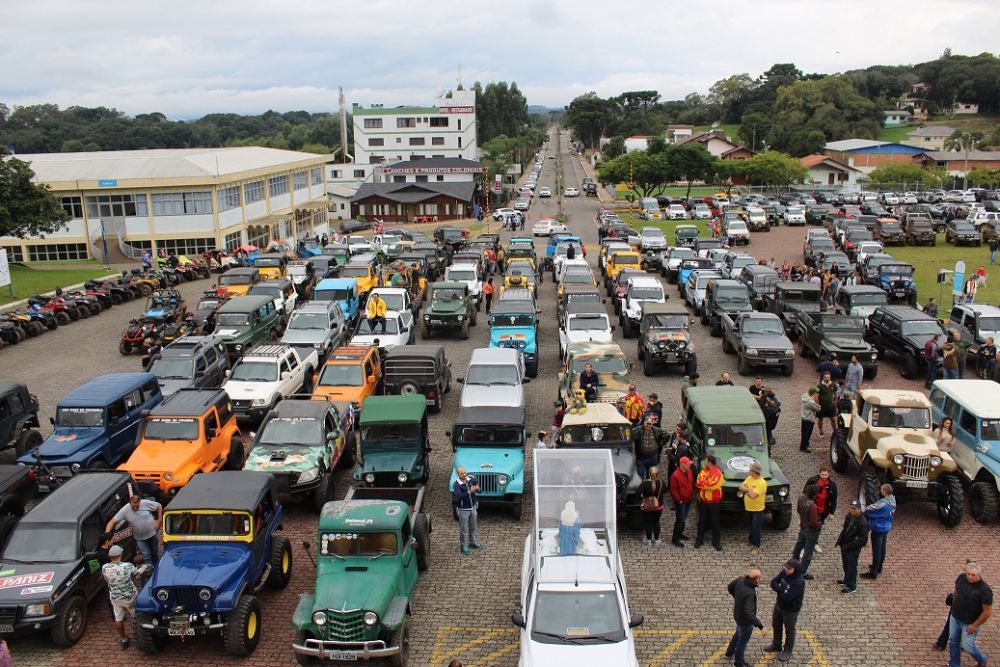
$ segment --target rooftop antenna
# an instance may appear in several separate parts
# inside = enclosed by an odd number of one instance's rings
[[[339,93],[339,98],[340,112],[339,116],[340,124],[340,133],[342,161],[343,165],[348,163],[347,143],[347,125],[346,102],[342,87],[338,87]]]
[[[458,88],[462,90],[462,76],[461,65],[459,62],[458,69]]]

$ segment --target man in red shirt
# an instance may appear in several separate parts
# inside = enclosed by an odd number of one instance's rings
[[[684,455],[679,461],[678,467],[671,476],[669,486],[670,494],[675,504],[675,521],[672,536],[672,544],[676,547],[681,548],[685,546],[682,540],[691,539],[682,533],[694,494],[694,475],[691,469],[692,460]]]
[[[824,465],[820,467],[818,475],[813,476],[808,479],[805,486],[814,485],[819,489],[815,502],[821,522],[825,523],[827,519],[835,514],[838,497],[838,490],[836,482],[832,478],[829,466]],[[822,548],[817,544],[814,550],[823,554]]]

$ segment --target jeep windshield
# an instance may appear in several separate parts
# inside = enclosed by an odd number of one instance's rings
[[[211,513],[194,512],[168,512],[165,517],[164,532],[169,535],[191,537],[202,536],[215,538],[222,537],[235,537],[249,535],[251,530],[251,519],[248,513],[225,512]]]
[[[943,333],[941,327],[936,320],[914,320],[910,321],[905,321],[901,323],[901,334],[904,336],[928,336],[939,335]]]
[[[879,267],[879,274],[902,277],[910,277],[913,273],[913,267],[908,265],[900,265],[884,264]]]
[[[465,380],[465,384],[482,385],[490,386],[494,385],[509,386],[515,386],[520,384],[520,378],[516,367],[509,365],[488,365],[476,364],[469,368],[468,375]]]
[[[244,313],[219,313],[217,317],[217,324],[222,327],[229,326],[249,326],[249,315]]]
[[[833,250],[835,247],[833,240],[825,237],[819,237],[812,240],[809,246],[812,253],[816,254],[820,251]]]
[[[490,323],[490,327],[513,327],[517,328],[534,327],[535,323],[535,319],[534,315],[528,314],[496,314],[491,316]]]
[[[263,286],[258,285],[251,288],[249,294],[252,295],[257,295],[268,296],[274,299],[284,299],[284,292],[282,288],[277,287]]]
[[[56,427],[104,427],[104,408],[95,408],[57,407],[56,421]]]
[[[583,271],[571,271],[567,270],[563,276],[561,282],[565,284],[593,284],[594,280],[593,275],[589,270]]]
[[[278,258],[257,257],[254,262],[254,267],[280,267],[282,264],[282,260]]]
[[[458,289],[435,289],[432,294],[432,300],[437,301],[457,301],[462,299],[465,294],[464,290]]]
[[[681,248],[676,248],[671,251],[669,255],[669,260],[676,260],[691,259],[695,257],[694,250],[688,247]],[[683,237],[679,230],[677,235]]]
[[[456,426],[453,435],[455,445],[471,446],[476,445],[482,446],[519,447],[523,445],[524,428],[517,426],[507,426],[487,425],[479,426],[472,425],[468,426]]]
[[[476,281],[477,275],[474,270],[448,270],[447,275],[448,281],[467,282]]]
[[[376,424],[362,427],[362,439],[367,443],[378,441],[394,441],[401,440],[414,441],[419,439],[421,435],[421,428],[420,424]]]
[[[632,435],[631,426],[624,424],[594,424],[592,425],[578,425],[568,426],[560,430],[560,435],[563,443],[576,445],[583,444],[618,443],[631,440]]]
[[[751,424],[749,425],[738,425],[712,426],[708,427],[706,444],[710,447],[764,447],[764,426],[759,424]]]
[[[570,318],[568,322],[568,330],[573,331],[600,330],[608,330],[608,318],[604,315],[581,315]]]
[[[793,290],[782,290],[780,294],[781,301],[784,303],[819,303],[821,295],[820,290],[799,291]]]
[[[631,254],[615,254],[612,258],[612,262],[617,265],[635,265],[639,264],[639,260],[638,256]]]
[[[253,284],[253,279],[250,274],[240,274],[232,275],[224,274],[218,278],[218,285],[246,285]]]
[[[827,317],[822,323],[823,330],[826,332],[836,332],[840,334],[847,333],[855,333],[860,335],[864,329],[865,323],[861,318],[849,317]]]
[[[629,297],[633,299],[640,300],[660,301],[664,299],[664,294],[662,288],[657,286],[658,287],[632,287],[629,292]]]
[[[314,296],[314,300],[319,301],[349,301],[353,296],[353,291],[349,289],[325,289],[323,290],[316,290]]]
[[[364,382],[364,377],[363,370],[360,364],[356,365],[352,364],[331,364],[324,367],[318,381],[318,386],[363,386]]]
[[[185,379],[191,379],[193,376],[193,361],[190,359],[169,359],[160,358],[155,361],[151,368],[151,372],[156,375],[158,379],[162,380]]]
[[[931,429],[930,412],[927,408],[917,408],[882,406],[872,405],[870,418],[872,427],[891,428]]]
[[[650,329],[658,329],[681,330],[687,328],[689,319],[687,315],[654,315],[646,317]]]
[[[869,293],[871,294],[852,294],[849,298],[852,306],[873,305],[875,306],[887,304],[887,298],[885,294]]]
[[[743,334],[748,335],[777,336],[784,336],[784,331],[782,323],[778,319],[764,318],[746,318],[743,323],[742,330]]]
[[[721,288],[717,290],[715,299],[717,303],[731,305],[749,305],[749,301],[745,289],[741,288]]]
[[[623,379],[629,372],[628,364],[626,360],[623,356],[608,356],[604,357],[579,357],[574,359],[572,366],[572,370],[574,374],[581,374],[588,363],[592,365],[595,372],[601,375],[611,375],[619,377]]]
[[[366,318],[360,320],[357,328],[356,335],[397,335],[399,332],[399,319],[388,317],[384,319],[385,325],[385,329],[383,332],[380,324]]]
[[[367,278],[370,274],[370,268],[368,265],[358,266],[352,266],[348,265],[343,268],[341,275],[345,278]]]
[[[289,444],[298,445],[317,445],[323,443],[323,435],[321,431],[322,421],[315,418],[298,417],[290,418],[279,417],[268,420],[263,429],[259,438],[260,444],[283,445]]]
[[[273,361],[262,361],[258,362],[250,361],[244,361],[237,364],[231,371],[230,380],[252,382],[274,382],[278,380],[278,364]]]
[[[328,330],[331,326],[329,314],[323,313],[316,313],[294,312],[287,326],[287,329],[296,330]]]
[[[356,556],[373,556],[394,555],[397,550],[397,537],[395,532],[325,532],[320,534],[320,555],[325,555],[345,557]]]
[[[36,562],[67,562],[75,560],[80,556],[77,545],[80,529],[75,523],[57,524],[45,524],[29,522],[23,522],[17,526],[11,535],[1,557],[3,561]]]
[[[573,645],[624,641],[626,636],[621,617],[621,612],[616,593],[611,589],[604,591],[581,591],[567,592],[539,591],[535,601],[534,623],[532,630],[532,640],[540,643]]]
[[[144,439],[169,441],[174,440],[184,440],[193,441],[199,438],[200,430],[198,420],[189,418],[151,418],[146,421],[143,434]]]

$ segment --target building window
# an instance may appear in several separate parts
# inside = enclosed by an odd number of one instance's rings
[[[439,211],[438,210],[438,204],[424,204],[422,206],[424,214],[429,215],[437,215]]]
[[[236,185],[219,189],[217,193],[218,207],[220,212],[233,209],[240,206],[240,185]]]
[[[427,183],[428,181],[428,176],[426,175],[416,175],[416,177],[415,182],[422,183]]]
[[[436,181],[439,182],[443,182],[444,180],[444,175],[437,175],[436,177]]]
[[[158,250],[164,250],[168,255],[172,254],[177,255],[195,255],[203,253],[215,247],[215,240],[212,238],[193,238],[189,239],[173,239],[157,240],[157,244]]]
[[[394,175],[393,178],[393,182],[396,183],[405,183],[406,179],[405,175]]]
[[[399,144],[401,143],[402,139],[399,137],[396,138],[396,143]]]
[[[372,164],[382,164],[385,160],[385,156],[375,155],[371,155],[373,156],[369,156],[369,162]]]
[[[426,156],[419,154],[413,154],[410,156],[410,160],[414,160],[412,161],[424,159]]]
[[[416,118],[397,118],[397,128],[412,128],[416,127]]]
[[[88,255],[85,243],[69,243],[67,244],[28,245],[28,250],[30,261],[61,261],[87,259]]]
[[[209,214],[213,213],[211,192],[207,191],[199,191],[195,192],[184,192],[158,193],[152,195],[153,213],[157,216],[188,215],[193,214]]]
[[[331,179],[339,179],[343,176],[341,170],[331,170]]]
[[[357,169],[353,171],[354,177],[355,178],[362,178],[362,179],[366,177],[365,170],[361,169]]]
[[[133,217],[147,217],[146,195],[116,194],[108,195],[86,196],[86,202],[88,216],[94,218]]]
[[[449,119],[446,117],[431,117],[430,120],[430,127],[449,127]]]
[[[270,197],[274,197],[289,193],[289,179],[287,175],[282,175],[280,176],[273,176],[268,178],[268,189]]]
[[[225,235],[224,240],[224,248],[230,251],[233,251],[241,245],[241,232],[238,231]]]
[[[462,148],[462,137],[460,136],[456,139],[458,139],[458,148]]]
[[[9,246],[4,248],[7,252],[7,257],[9,262],[24,262],[24,257],[23,250],[22,246]]]
[[[432,137],[431,141],[433,146],[441,146],[445,145],[445,141],[444,137]]]
[[[409,137],[409,146],[425,146],[425,137]]]
[[[306,171],[300,171],[294,173],[293,178],[293,190],[300,190],[308,187],[308,179]]]
[[[79,196],[64,196],[60,198],[62,206],[64,209],[72,218],[77,219],[83,218],[83,209],[82,198]]]
[[[260,201],[264,199],[264,182],[262,180],[244,184],[244,200],[247,205]]]
[[[314,167],[310,172],[312,185],[317,185],[321,184],[323,180],[321,167]]]
[[[369,147],[380,147],[384,146],[384,138],[369,138],[368,143]]]
[[[383,126],[383,118],[364,118],[364,129],[381,129]]]

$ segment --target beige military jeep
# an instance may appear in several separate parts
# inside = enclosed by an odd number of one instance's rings
[[[923,394],[915,391],[881,390],[863,390],[857,391],[850,413],[839,414],[837,428],[831,439],[830,456],[831,466],[838,472],[846,472],[853,461],[861,470],[858,497],[863,506],[873,503],[879,498],[879,486],[890,483],[899,502],[922,500],[936,502],[939,518],[944,525],[951,527],[960,524],[964,509],[963,489],[954,460],[948,454],[939,450],[932,435],[931,404]]]

